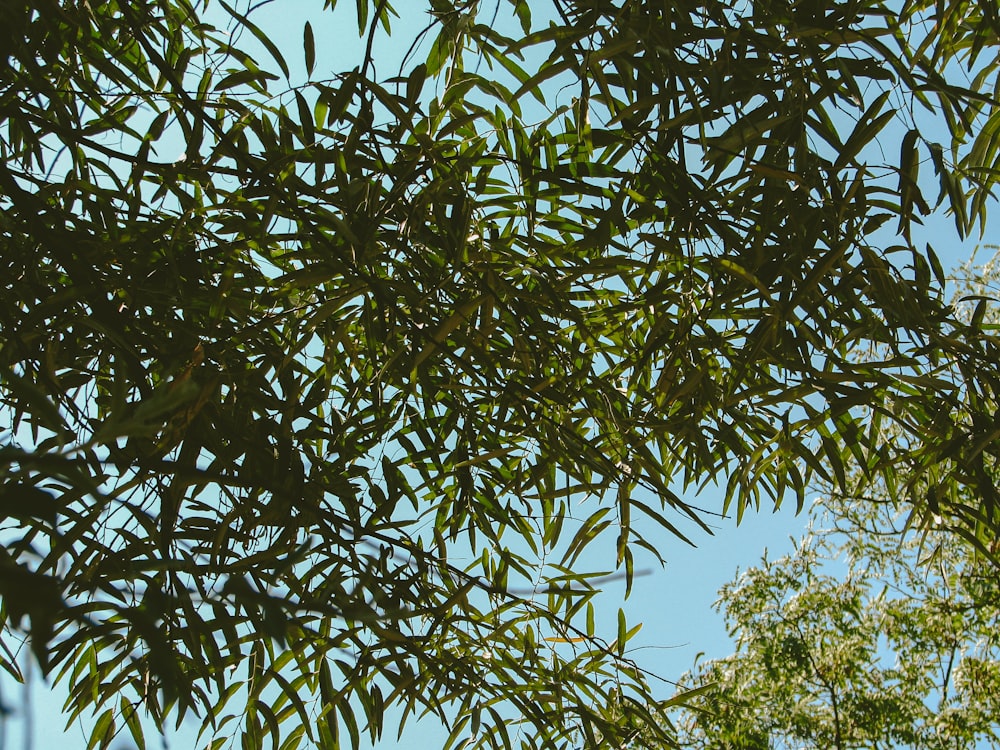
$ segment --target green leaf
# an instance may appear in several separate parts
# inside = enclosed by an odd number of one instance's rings
[[[111,708],[101,714],[96,720],[88,741],[86,750],[91,750],[95,748],[102,750],[109,746],[114,736],[114,712]]]
[[[315,66],[315,41],[312,26],[310,22],[306,21],[303,28],[303,48],[307,75],[311,76]]]
[[[364,35],[368,25],[368,8],[369,0],[357,0],[356,4],[357,12],[357,20],[359,32],[359,35]]]
[[[526,36],[531,32],[531,11],[529,2],[526,0],[516,0],[515,5],[515,12],[521,26],[522,31]]]
[[[300,92],[296,91],[295,96],[299,119],[301,126],[305,145],[310,146],[316,143],[316,138],[315,125],[313,121],[313,112]]]
[[[427,65],[422,63],[414,68],[407,79],[406,86],[406,100],[409,106],[413,107],[418,104],[424,85],[428,71]]]
[[[255,70],[244,70],[234,72],[228,75],[217,82],[213,88],[213,91],[218,92],[236,88],[248,84],[256,84],[263,91],[267,80],[277,80],[278,77],[265,71]]]
[[[146,745],[141,722],[136,707],[123,696],[120,703],[120,714],[124,719],[129,730],[131,736],[136,746],[137,750],[145,750]]]

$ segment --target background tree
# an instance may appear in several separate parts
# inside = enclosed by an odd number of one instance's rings
[[[449,744],[555,747],[583,743],[668,740],[654,695],[625,651],[629,625],[602,639],[588,605],[603,572],[618,568],[630,583],[636,552],[702,515],[682,491],[722,481],[737,515],[765,499],[801,498],[814,475],[847,488],[846,458],[892,489],[904,469],[919,521],[937,515],[989,553],[995,529],[997,344],[978,316],[963,322],[944,301],[941,264],[913,235],[922,214],[941,203],[964,233],[983,223],[1000,147],[992,86],[1000,26],[992,3],[875,2],[554,2],[433,0],[419,21],[399,24],[386,0],[355,4],[362,53],[346,72],[317,68],[322,42],[345,29],[323,10],[303,25],[301,49],[278,49],[255,13],[224,3],[40,1],[4,3],[0,44],[0,239],[8,270],[0,297],[3,551],[0,556],[7,670],[18,677],[10,640],[27,631],[38,662],[70,685],[69,716],[97,709],[93,744],[103,747],[126,724],[141,745],[139,710],[158,723],[196,711],[214,747],[240,732],[244,746],[358,743],[361,731],[380,736],[387,706],[437,715],[453,729]],[[409,53],[398,71],[380,72],[376,41],[387,33]],[[617,553],[596,571],[580,568],[581,551],[611,533]],[[573,643],[566,654],[545,637]]]
[[[719,602],[737,646],[734,655],[698,664],[681,684],[714,685],[677,718],[680,745],[699,748],[962,748],[1000,747],[1000,641],[996,629],[1000,596],[994,567],[953,534],[937,530],[911,535],[901,544],[905,524],[897,503],[883,494],[876,498],[826,498],[812,510],[814,528],[789,555],[744,571],[719,591]]]

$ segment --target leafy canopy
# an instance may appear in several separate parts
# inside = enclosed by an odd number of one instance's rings
[[[381,734],[387,709],[438,716],[453,730],[447,745],[556,747],[644,742],[646,724],[670,740],[642,671],[625,653],[630,628],[620,615],[617,634],[598,633],[590,601],[603,575],[619,570],[631,582],[636,552],[703,520],[690,491],[720,482],[734,511],[802,495],[814,476],[845,486],[847,459],[894,491],[902,470],[928,491],[914,500],[918,520],[937,514],[987,550],[998,520],[991,466],[996,456],[997,340],[978,317],[962,323],[942,298],[943,272],[931,248],[918,247],[920,217],[939,206],[951,211],[961,234],[982,226],[998,166],[1000,120],[992,89],[1000,28],[994,3],[852,0],[728,2],[434,1],[401,21],[388,1],[356,2],[360,57],[348,70],[324,70],[323,50],[348,32],[333,1],[303,22],[301,50],[277,44],[259,14],[301,7],[289,0],[250,7],[226,2],[14,0],[0,4],[0,235],[7,272],[0,301],[0,408],[6,421],[0,458],[5,549],[0,556],[7,670],[18,676],[11,641],[26,630],[37,661],[70,685],[69,718],[96,709],[94,744],[103,748],[126,725],[141,746],[140,709],[159,724],[195,711],[216,748],[240,733],[244,747],[353,744]],[[378,63],[385,39],[408,52],[397,72]],[[606,562],[580,555],[607,535],[617,542]]]

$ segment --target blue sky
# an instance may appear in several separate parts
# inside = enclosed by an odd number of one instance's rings
[[[699,653],[721,657],[731,650],[721,617],[712,610],[718,587],[732,578],[737,568],[755,564],[766,548],[773,556],[791,550],[790,537],[802,534],[805,516],[795,516],[793,503],[773,513],[769,507],[747,515],[738,528],[734,519],[716,519],[714,537],[689,526],[694,548],[662,531],[659,549],[668,562],[662,569],[648,559],[639,558],[635,568],[650,571],[636,579],[630,599],[623,601],[624,583],[609,582],[597,602],[599,632],[604,626],[612,639],[619,606],[625,608],[630,625],[643,623],[642,631],[630,643],[639,664],[668,681],[678,679]],[[302,34],[305,18],[311,18],[317,46],[316,78],[352,68],[359,62],[364,43],[358,36],[353,3],[341,3],[335,13],[321,14],[322,0],[280,0],[262,5],[253,17],[283,52],[296,77],[303,75]],[[64,720],[60,715],[65,689],[46,690],[37,682],[32,694],[34,747],[59,747],[68,750],[85,749],[90,728],[84,720],[63,735]],[[379,79],[395,75],[415,33],[427,23],[419,3],[405,3],[412,15],[397,23],[401,34],[390,39],[379,33],[374,48]],[[922,239],[932,244],[947,268],[965,261],[976,245],[975,241],[960,242],[948,217],[931,217]],[[434,747],[444,736],[435,722],[409,724],[404,740],[408,745]],[[614,565],[613,538],[604,545],[594,545],[581,560],[582,568],[607,569]],[[17,713],[6,722],[7,748],[25,747],[21,716]],[[18,713],[24,696],[8,677],[1,680],[3,703]],[[196,726],[192,722],[167,738],[171,748],[191,748]],[[712,509],[721,509],[722,493],[709,487],[697,498],[696,505]],[[661,697],[668,697],[675,688],[667,681],[656,688]],[[390,730],[379,747],[397,747],[395,736]],[[126,749],[132,745],[124,735],[115,748]],[[149,747],[158,747],[158,741],[147,737]],[[426,45],[416,53],[418,58],[426,54]]]

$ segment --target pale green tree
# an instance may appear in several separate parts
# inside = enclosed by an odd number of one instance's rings
[[[720,590],[719,605],[737,646],[733,656],[703,662],[682,682],[693,685],[714,684],[678,719],[681,745],[699,748],[761,749],[796,748],[935,748],[964,749],[1000,747],[1000,632],[995,628],[1000,611],[1000,589],[993,565],[970,554],[968,545],[947,532],[932,531],[900,542],[903,522],[888,499],[882,507],[867,501],[828,501],[814,511],[816,528],[788,555],[748,569]]]

